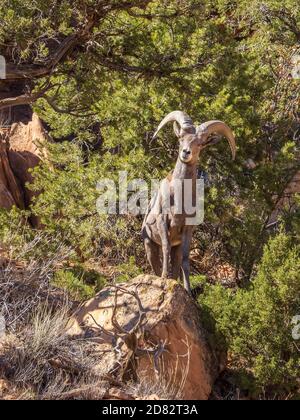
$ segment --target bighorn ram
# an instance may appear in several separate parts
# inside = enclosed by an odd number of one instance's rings
[[[142,231],[148,261],[156,275],[166,278],[170,277],[176,279],[180,278],[182,269],[185,290],[191,292],[189,279],[190,269],[189,255],[192,237],[195,226],[186,225],[188,215],[184,211],[179,215],[174,209],[174,202],[177,190],[180,187],[182,200],[184,200],[184,180],[191,180],[192,188],[192,203],[196,203],[197,167],[198,159],[202,150],[208,146],[216,143],[221,139],[211,134],[217,134],[223,136],[228,140],[234,160],[236,153],[236,145],[235,138],[231,130],[223,121],[208,121],[195,128],[192,120],[185,112],[175,111],[167,115],[160,124],[154,135],[154,139],[160,130],[169,122],[174,122],[174,131],[180,142],[179,155],[175,168],[163,182],[168,185],[168,197],[166,197],[166,188],[161,186],[151,202],[144,220]],[[169,200],[167,211],[164,203]],[[162,249],[162,267],[160,254]],[[172,270],[170,271],[170,260]],[[186,208],[183,204],[182,209]]]

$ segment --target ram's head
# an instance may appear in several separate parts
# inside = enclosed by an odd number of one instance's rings
[[[180,144],[179,156],[182,162],[188,164],[193,164],[197,163],[200,154],[203,149],[219,142],[222,136],[226,138],[230,146],[233,159],[235,159],[236,153],[236,143],[234,135],[231,129],[224,122],[216,120],[205,122],[199,126],[195,126],[191,118],[185,113],[181,111],[174,111],[169,114],[163,119],[154,135],[154,139],[158,133],[167,123],[172,122],[174,123],[174,131],[179,140]]]

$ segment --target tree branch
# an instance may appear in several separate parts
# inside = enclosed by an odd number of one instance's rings
[[[287,9],[283,8],[279,10],[274,10],[267,6],[267,5],[264,4],[260,6],[260,9],[263,15],[265,20],[269,23],[271,23],[273,19],[277,19],[289,30],[295,35],[297,40],[300,41],[300,29],[297,23],[296,19]]]
[[[37,63],[30,64],[18,65],[8,62],[6,68],[6,77],[3,83],[8,83],[20,80],[32,80],[45,77],[51,75],[59,63],[77,47],[84,43],[91,35],[93,29],[106,15],[115,10],[127,10],[134,7],[144,8],[151,0],[136,0],[116,2],[114,5],[107,5],[108,2],[100,0],[97,8],[91,9],[87,15],[85,25],[79,24],[74,28],[75,32],[63,40],[58,48],[52,55],[50,54],[44,63],[36,64]],[[7,98],[0,100],[0,109],[4,109],[9,107],[23,105],[31,105],[38,99],[44,96],[45,90],[34,93],[27,93],[14,97]],[[68,113],[58,107],[50,98],[45,97],[49,104],[59,113]],[[73,113],[75,117],[79,115]]]
[[[65,39],[61,44],[58,50],[52,57],[48,58],[47,62],[43,65],[33,65],[15,66],[11,64],[7,63],[6,76],[6,80],[10,81],[24,79],[31,79],[44,77],[50,74],[63,58],[78,44],[79,40],[79,34],[73,34]]]
[[[94,116],[98,114],[95,112],[84,113],[80,113],[79,110],[73,109],[69,109],[71,108],[65,109],[61,108],[57,105],[53,99],[48,96],[44,94],[39,98],[42,98],[46,100],[48,104],[52,107],[55,112],[62,114],[67,114],[78,118],[85,117]]]
[[[34,103],[35,101],[44,96],[45,92],[51,88],[52,86],[49,84],[47,84],[46,87],[39,91],[34,93],[28,93],[15,97],[6,98],[1,100],[0,101],[0,110],[10,107],[15,106],[26,105],[30,105]]]
[[[162,19],[166,19],[178,17],[183,14],[183,12],[177,11],[174,12],[169,14],[162,14],[138,13],[132,12],[130,9],[127,13],[132,17],[139,18],[141,18],[149,20],[158,19],[158,18]]]
[[[131,65],[126,62],[120,57],[116,56],[108,59],[109,58],[101,56],[93,49],[93,53],[97,58],[99,64],[112,70],[123,72],[144,74],[144,75],[160,77],[169,76],[175,73],[185,73],[202,67],[209,62],[204,60],[189,66],[164,68],[153,68],[142,66],[137,66]]]

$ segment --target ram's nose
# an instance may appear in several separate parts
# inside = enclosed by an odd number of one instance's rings
[[[182,152],[182,156],[186,159],[188,159],[190,157],[191,153],[192,152],[188,149],[183,149]]]

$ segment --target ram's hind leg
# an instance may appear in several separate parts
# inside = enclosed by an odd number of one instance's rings
[[[171,249],[171,268],[172,272],[171,273],[171,277],[176,280],[180,278],[181,273],[182,261],[182,255],[183,257],[182,251],[182,247],[180,244],[179,246],[173,247]]]
[[[162,270],[161,260],[160,253],[160,247],[154,242],[150,239],[145,239],[145,248],[148,261],[153,271],[157,276],[161,276]]]

